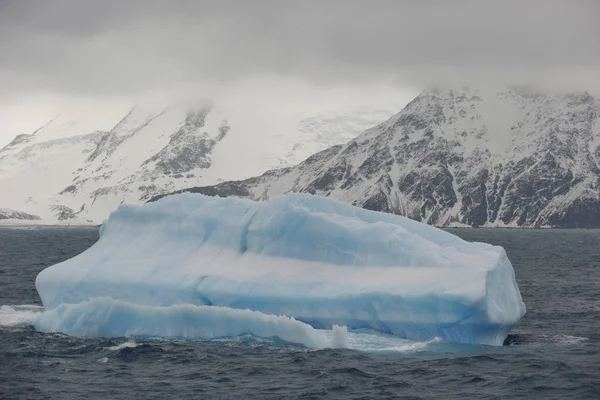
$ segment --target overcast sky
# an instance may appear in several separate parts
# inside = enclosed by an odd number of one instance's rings
[[[138,98],[158,95],[176,98],[182,96],[218,97],[225,91],[285,107],[285,100],[273,101],[281,96],[281,87],[288,87],[285,98],[294,98],[297,90],[302,100],[330,91],[341,94],[340,101],[377,103],[381,87],[388,88],[382,96],[392,96],[389,91],[398,90],[398,96],[408,96],[429,85],[474,83],[528,84],[563,90],[587,90],[594,95],[600,92],[600,0],[441,1],[263,0],[168,1],[140,0],[0,0],[0,144],[23,129],[61,108],[84,103],[95,109],[117,108]]]

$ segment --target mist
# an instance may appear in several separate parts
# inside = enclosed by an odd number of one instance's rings
[[[219,101],[245,99],[278,112],[289,107],[328,108],[362,104],[403,104],[422,89],[432,86],[513,84],[535,86],[554,91],[584,90],[594,94],[600,93],[600,45],[600,3],[593,1],[435,1],[425,2],[395,1],[254,1],[91,1],[59,0],[51,2],[28,0],[5,0],[0,3],[0,116],[4,122],[0,130],[0,144],[18,133],[24,133],[55,114],[79,107],[111,114],[140,101],[181,101],[185,99]]]

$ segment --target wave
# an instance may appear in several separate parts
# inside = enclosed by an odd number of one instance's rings
[[[368,329],[364,330],[359,330],[349,333],[348,338],[349,348],[361,351],[376,352],[392,352],[411,353],[421,351],[426,349],[432,345],[443,343],[443,339],[435,338],[429,341],[424,341],[420,342],[401,338],[396,336],[375,331]]]
[[[135,348],[139,346],[134,340],[129,340],[129,341],[113,346],[107,347],[108,350],[113,351],[118,351],[127,348]]]
[[[42,306],[32,305],[16,305],[12,306],[6,305],[2,305],[0,308],[0,327],[9,327],[23,325],[31,325],[34,320],[42,313],[44,309]]]

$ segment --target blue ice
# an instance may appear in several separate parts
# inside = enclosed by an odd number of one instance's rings
[[[285,325],[287,329],[331,329],[337,326],[352,330],[369,329],[416,341],[444,340],[465,343],[501,345],[510,330],[526,312],[512,266],[502,247],[465,241],[445,231],[399,216],[370,211],[322,197],[300,194],[287,194],[262,203],[236,198],[216,198],[195,194],[181,194],[140,206],[122,205],[102,224],[100,241],[80,255],[44,270],[37,276],[36,287],[49,315],[39,329],[88,336],[126,333],[128,329],[152,331],[152,326],[162,326],[163,335],[193,330],[211,338],[210,329],[223,336],[251,333],[279,336],[285,333],[274,328]],[[252,324],[271,323],[275,316],[288,318],[281,324],[262,331]],[[218,323],[224,319],[205,317],[214,311],[227,314],[228,325],[225,329]],[[169,310],[179,313],[193,306],[189,320],[168,315]],[[249,325],[248,315],[233,310],[265,314]],[[133,326],[122,325],[126,319],[135,320]],[[298,341],[309,345],[310,340],[325,343],[314,338]],[[129,316],[115,319],[117,311]]]

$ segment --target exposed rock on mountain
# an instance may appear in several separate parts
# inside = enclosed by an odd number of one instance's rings
[[[28,220],[32,221],[36,220],[40,220],[42,219],[38,216],[10,209],[4,208],[0,208],[0,220]]]
[[[327,196],[369,209],[399,214],[430,224],[445,226],[453,225],[531,227],[600,227],[600,102],[585,92],[554,96],[531,90],[515,88],[499,91],[488,91],[469,88],[456,90],[436,90],[423,92],[396,115],[345,144],[334,146],[316,154],[294,167],[268,171],[260,177],[182,190],[220,196],[234,195],[258,200],[289,192],[303,192]]]
[[[226,112],[211,105],[201,104],[196,106],[146,107],[134,107],[109,130],[79,131],[94,126],[95,121],[55,118],[31,134],[21,134],[0,151],[0,204],[42,216],[43,220],[69,223],[69,221],[100,222],[121,203],[137,203],[146,201],[151,197],[198,184],[214,184],[227,179],[246,178],[273,168],[291,165],[334,144],[342,143],[359,134],[365,126],[371,126],[386,119],[392,112],[365,109],[360,112],[346,114],[336,113],[296,120],[278,119],[278,125],[271,125],[261,117],[254,118],[246,111],[240,119],[234,109]],[[278,129],[285,125],[290,129]]]

